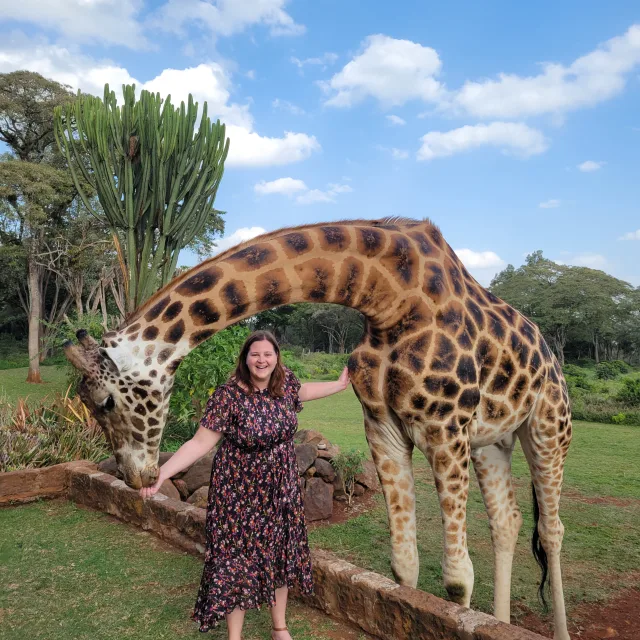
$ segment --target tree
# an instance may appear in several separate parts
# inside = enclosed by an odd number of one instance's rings
[[[29,316],[29,369],[27,382],[40,382],[39,360],[42,305],[45,271],[37,262],[44,238],[54,227],[59,226],[66,210],[76,196],[74,186],[64,168],[64,162],[53,146],[53,111],[56,106],[63,107],[75,98],[68,87],[31,72],[19,71],[0,75],[0,140],[9,145],[13,155],[5,156],[0,165],[0,207],[3,248],[10,246],[16,260],[21,252],[26,269],[28,297],[22,303]]]
[[[194,136],[198,107],[189,94],[188,107],[173,108],[169,97],[163,101],[160,96],[143,90],[136,102],[135,86],[123,86],[124,104],[118,106],[115,94],[105,85],[104,100],[79,93],[75,102],[60,106],[55,110],[56,140],[70,167],[76,186],[89,210],[99,217],[102,213],[94,210],[81,182],[81,177],[95,189],[109,226],[123,248],[121,257],[126,269],[127,312],[131,312],[174,277],[180,250],[195,243],[210,241],[215,233],[223,229],[220,213],[214,207],[215,196],[222,177],[229,145],[224,126],[209,119],[205,102],[198,131]]]

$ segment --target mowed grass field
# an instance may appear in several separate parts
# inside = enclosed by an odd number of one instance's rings
[[[561,513],[565,531],[562,559],[568,613],[581,602],[605,602],[623,588],[640,586],[640,431],[637,427],[576,422],[566,467]],[[383,499],[380,494],[373,509],[342,524],[314,529],[309,533],[312,546],[331,550],[358,565],[391,577],[389,557],[390,542]],[[442,529],[437,497],[428,465],[419,451],[413,456],[417,498],[418,539],[421,567],[418,587],[442,597],[446,596],[441,579]],[[529,610],[541,613],[536,594],[540,573],[530,552],[532,522],[529,472],[518,444],[514,456],[513,470],[519,502],[525,521],[521,532],[515,559],[512,591],[514,621]],[[354,448],[368,453],[360,406],[353,392],[349,391],[309,403],[299,416],[300,428],[317,429],[344,451]],[[492,600],[492,551],[486,515],[476,480],[472,477],[468,509],[469,551],[474,564],[476,581],[472,604],[474,608],[490,612]],[[96,553],[109,555],[113,551],[105,550],[96,542]],[[5,374],[18,371],[0,371],[0,384],[4,385]],[[65,391],[63,380],[58,390]],[[82,553],[79,549],[77,558],[82,561]]]

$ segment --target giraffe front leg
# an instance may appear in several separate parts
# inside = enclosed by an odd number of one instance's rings
[[[522,523],[522,516],[516,502],[511,473],[511,459],[516,437],[510,437],[505,441],[471,451],[474,467],[488,516],[494,555],[494,617],[503,622],[510,623],[510,603],[512,563],[518,536]]]
[[[427,444],[425,453],[431,465],[438,494],[443,525],[444,550],[442,564],[444,585],[451,601],[469,608],[474,584],[474,573],[467,547],[466,507],[468,498],[470,449],[465,429],[454,428],[453,422],[451,426],[433,428],[429,430],[432,436]]]
[[[416,588],[419,571],[419,562],[416,537],[415,490],[412,463],[413,444],[391,423],[378,422],[366,417],[365,428],[368,442],[380,481],[387,509],[391,538],[391,567],[396,580],[399,584]]]

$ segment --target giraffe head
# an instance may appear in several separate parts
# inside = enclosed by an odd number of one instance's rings
[[[74,345],[70,340],[64,344],[65,355],[72,365],[80,371],[82,376],[77,388],[78,395],[101,426],[118,465],[118,471],[127,485],[135,489],[153,484],[157,478],[158,470],[159,445],[168,407],[168,401],[173,381],[173,372],[149,365],[149,354],[140,353],[140,347],[111,334],[106,334],[101,346],[84,329],[76,333],[80,345]]]

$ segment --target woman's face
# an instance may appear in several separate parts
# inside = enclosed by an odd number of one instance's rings
[[[253,342],[248,352],[246,362],[252,378],[253,382],[264,385],[268,383],[271,375],[277,363],[277,354],[272,344],[267,339]]]

